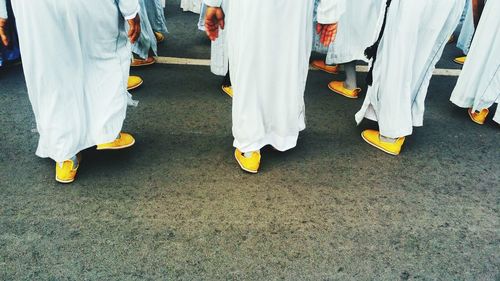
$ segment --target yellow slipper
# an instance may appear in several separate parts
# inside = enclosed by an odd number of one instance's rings
[[[458,64],[464,65],[464,64],[466,60],[467,56],[461,56],[463,57],[458,57],[454,59],[454,62]]]
[[[154,57],[149,57],[146,59],[138,59],[134,58],[131,63],[131,67],[138,67],[151,65],[156,63],[156,61]]]
[[[472,112],[472,111],[471,107],[468,111],[468,113],[472,121],[478,124],[482,125],[484,124],[489,113],[489,109],[484,109],[479,112]]]
[[[133,90],[139,87],[143,84],[143,79],[137,76],[129,76],[127,84],[127,89],[128,91]]]
[[[224,93],[225,93],[232,98],[233,96],[233,91],[232,86],[224,86],[223,84],[222,89]]]
[[[97,150],[118,150],[128,148],[134,145],[135,144],[135,140],[132,135],[125,133],[120,133],[120,136],[112,142],[104,144],[101,144],[97,146]]]
[[[79,153],[77,156],[77,163],[70,159],[63,162],[62,166],[59,165],[59,163],[56,163],[56,173],[55,180],[60,183],[67,184],[74,182],[80,162],[81,162],[81,156]]]
[[[165,36],[160,32],[154,32],[156,39],[157,43],[160,43],[164,41],[165,40]]]
[[[329,89],[336,93],[351,99],[357,99],[361,90],[360,88],[357,88],[350,90],[346,88],[345,89],[344,82],[340,81],[333,81],[328,84]]]
[[[374,147],[379,149],[389,154],[396,156],[400,154],[403,145],[405,140],[405,137],[398,138],[395,143],[381,141],[379,132],[375,130],[364,130],[361,135],[362,137],[366,142]]]
[[[254,174],[258,173],[258,170],[260,166],[261,156],[260,152],[253,152],[251,157],[248,158],[244,156],[242,152],[238,149],[236,149],[234,153],[236,161],[237,161],[241,168],[243,170],[250,173]]]
[[[312,60],[311,67],[331,74],[338,74],[339,72],[339,67],[336,65],[326,65],[325,61],[321,60],[314,60],[313,62]]]

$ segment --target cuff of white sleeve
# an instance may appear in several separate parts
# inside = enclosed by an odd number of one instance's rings
[[[207,6],[212,7],[220,7],[222,3],[222,0],[204,0],[204,2]]]
[[[140,6],[137,6],[137,7],[136,11],[129,15],[124,15],[122,16],[126,19],[124,20],[130,20],[135,18],[139,12],[140,10]]]

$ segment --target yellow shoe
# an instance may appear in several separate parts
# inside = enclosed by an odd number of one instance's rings
[[[236,160],[240,166],[242,170],[243,170],[250,173],[255,174],[257,173],[260,165],[261,156],[260,152],[253,152],[252,156],[248,158],[244,156],[242,152],[238,149],[236,149],[234,154]]]
[[[465,63],[467,56],[461,56],[463,57],[458,57],[454,59],[454,61],[455,63],[463,65]]]
[[[393,143],[389,142],[385,142],[380,140],[380,134],[378,131],[374,130],[364,130],[361,135],[364,140],[369,144],[387,153],[395,156],[400,154],[403,145],[405,140],[405,137],[398,138],[396,142]]]
[[[232,98],[233,96],[233,91],[232,86],[224,86],[223,84],[222,89],[224,93],[225,93]]]
[[[135,144],[135,140],[132,135],[125,133],[120,133],[120,137],[118,138],[114,141],[109,143],[103,144],[101,144],[97,146],[97,150],[118,150],[127,148],[132,146]]]
[[[56,163],[56,175],[55,180],[60,183],[67,184],[74,182],[81,159],[81,157],[79,153],[77,156],[77,163],[74,163],[74,161],[70,159],[63,162],[62,166],[59,165],[59,163]]]
[[[138,67],[151,65],[155,63],[156,63],[156,61],[154,57],[149,57],[146,59],[138,59],[134,58],[131,63],[131,67]]]
[[[482,125],[484,124],[489,113],[489,111],[488,109],[484,109],[479,112],[472,112],[472,109],[470,109],[469,108],[468,113],[472,121],[478,124]]]
[[[129,91],[137,88],[143,84],[143,79],[137,76],[129,76],[127,84],[127,90]]]
[[[157,43],[160,43],[164,41],[165,40],[165,36],[160,32],[154,32],[156,39]]]
[[[357,99],[361,90],[360,88],[356,88],[352,90],[345,88],[344,83],[345,82],[340,81],[332,81],[328,86],[330,90],[331,90],[336,93],[351,99]]]
[[[311,66],[316,69],[332,74],[338,74],[339,72],[339,67],[336,65],[326,65],[325,61],[321,60],[314,60],[313,62],[312,60]]]

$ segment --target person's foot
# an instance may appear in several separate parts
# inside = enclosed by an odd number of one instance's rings
[[[232,86],[228,86],[222,85],[222,91],[232,98],[233,96],[233,91]]]
[[[405,136],[394,140],[394,142],[389,142],[381,140],[381,136],[379,131],[373,130],[364,130],[361,135],[366,142],[374,147],[387,153],[395,156],[399,155],[405,140]]]
[[[131,67],[138,67],[151,65],[155,63],[156,63],[156,61],[154,57],[148,57],[147,59],[143,59],[133,58],[133,59],[131,63]]]
[[[61,163],[56,163],[56,173],[55,180],[60,183],[67,184],[74,182],[81,159],[81,157],[79,153],[74,159],[70,159],[65,161]]]
[[[462,65],[465,63],[467,56],[462,56],[460,57],[456,57],[454,60],[455,63]]]
[[[472,121],[478,124],[482,125],[484,124],[489,113],[489,111],[488,109],[484,109],[479,112],[473,112],[471,108],[468,111],[468,113]]]
[[[356,88],[351,90],[346,88],[344,82],[340,81],[331,81],[328,86],[330,90],[336,93],[351,99],[357,99],[361,90],[360,88]]]
[[[154,32],[157,43],[160,43],[164,41],[165,40],[165,36],[160,32]]]
[[[446,43],[449,44],[453,43],[457,40],[456,39],[455,35],[452,34],[449,38],[448,42]]]
[[[314,60],[313,62],[312,60],[311,66],[316,69],[332,74],[338,74],[339,72],[339,67],[336,65],[326,65],[325,61],[321,60]]]
[[[239,149],[236,149],[234,153],[236,161],[237,161],[241,168],[243,170],[250,173],[254,174],[258,173],[258,170],[260,166],[261,155],[260,152],[252,152],[252,153],[250,157],[246,157]]]
[[[128,148],[134,145],[135,144],[135,140],[132,135],[125,133],[120,133],[119,137],[112,142],[104,144],[101,144],[97,146],[97,150],[118,150]]]
[[[127,84],[127,89],[128,91],[133,90],[139,87],[143,84],[143,79],[137,76],[129,76]]]

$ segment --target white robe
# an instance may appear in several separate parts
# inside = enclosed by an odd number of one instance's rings
[[[368,61],[364,54],[365,49],[373,44],[377,39],[382,22],[386,4],[386,0],[350,0],[346,2],[346,11],[342,16],[338,24],[338,31],[336,40],[327,49],[319,42],[319,36],[316,32],[313,49],[321,53],[327,53],[325,61],[327,65],[337,64],[341,64],[359,60]]]
[[[181,0],[181,7],[183,10],[184,11],[188,11],[192,12],[197,13],[199,14],[201,10],[201,5],[203,1],[204,0]]]
[[[228,53],[226,47],[226,30],[220,30],[219,36],[215,41],[211,42],[211,57],[210,64],[211,72],[216,75],[220,76],[224,76],[228,73],[229,65]],[[207,6],[203,2],[198,25],[198,29],[202,31],[206,31],[204,25]],[[227,9],[227,6],[230,0],[225,0],[222,4],[222,8],[224,11],[226,20],[228,20],[229,16]]]
[[[496,0],[492,0],[487,2],[483,13],[467,59],[450,100],[459,107],[468,108],[479,111],[483,109],[489,108],[496,102],[500,102],[500,19],[497,12],[500,11],[500,1]],[[494,117],[495,121],[500,124],[500,120],[499,109]]]
[[[475,31],[474,21],[473,17],[472,2],[471,0],[467,0],[464,12],[465,16],[457,43],[457,47],[462,50],[465,55],[468,54]]]
[[[235,94],[233,100],[233,124],[234,146],[244,152],[256,151],[267,145],[271,145],[278,150],[285,151],[296,146],[299,132],[305,128],[305,108],[303,96],[308,72],[313,34],[313,16],[314,0],[239,0],[229,2],[227,9],[230,16],[226,24],[227,39],[232,85]],[[337,23],[344,10],[344,2],[340,0],[322,0],[318,10],[318,20],[322,23]],[[221,6],[221,0],[204,0],[208,6]]]
[[[146,2],[151,0],[138,0],[140,7],[139,13],[140,17],[141,33],[138,39],[132,46],[132,52],[141,58],[144,59],[148,58],[151,50],[153,55],[157,56],[158,45],[154,31],[151,24],[151,20],[147,11],[147,6]]]
[[[120,132],[125,118],[128,98],[126,87],[129,72],[131,51],[126,32],[124,18],[133,18],[139,10],[138,0],[85,0],[39,0],[35,1],[13,0],[12,3],[17,22],[25,76],[29,96],[35,116],[40,137],[36,154],[41,157],[48,157],[59,162],[69,159],[81,151],[92,146],[113,141]]]
[[[6,0],[0,0],[0,18],[5,19],[9,18],[8,17],[6,2]]]
[[[369,88],[362,108],[356,115],[356,120],[359,124],[365,117],[378,122],[381,134],[387,137],[396,138],[411,135],[413,131],[413,126],[422,126],[425,106],[425,99],[432,74],[436,64],[440,58],[449,37],[457,26],[466,0],[393,0],[388,13],[386,28],[377,53],[378,58],[374,66],[373,77],[373,85]]]

